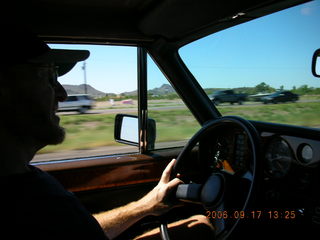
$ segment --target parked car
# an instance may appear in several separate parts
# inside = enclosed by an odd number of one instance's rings
[[[261,101],[265,104],[270,103],[275,103],[286,102],[296,102],[299,98],[299,96],[298,95],[293,93],[289,91],[280,91],[271,94],[267,96],[262,97],[260,101]]]
[[[237,94],[232,90],[220,90],[222,91],[217,91],[210,96],[213,103],[216,105],[227,102],[231,104],[236,103],[237,103],[240,105],[245,101],[247,100],[247,95],[245,94]]]
[[[74,95],[68,95],[67,99],[63,102],[59,102],[58,109],[58,111],[77,111],[82,114],[91,109],[94,107],[94,101],[89,95],[85,94],[78,94]]]

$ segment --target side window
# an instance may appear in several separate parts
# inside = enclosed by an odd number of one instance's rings
[[[63,160],[84,157],[124,153],[138,152],[138,147],[125,145],[115,142],[114,137],[114,123],[116,114],[120,113],[137,115],[137,49],[133,47],[103,46],[93,45],[71,45],[51,44],[50,48],[69,49],[84,49],[90,51],[90,57],[84,62],[79,63],[68,73],[58,79],[69,95],[75,95],[68,98],[69,99],[59,106],[59,111],[57,114],[60,118],[60,125],[66,130],[66,136],[64,142],[58,145],[48,146],[39,151],[33,161]],[[91,98],[93,103],[89,103]]]
[[[200,125],[183,102],[179,96],[149,55],[148,56],[147,62],[148,82],[148,117],[154,119],[156,122],[156,136],[155,149],[178,147],[185,145],[186,141],[200,128]]]
[[[67,99],[67,101],[77,101],[77,97],[75,96],[69,96]]]

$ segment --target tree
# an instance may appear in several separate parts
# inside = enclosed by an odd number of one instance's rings
[[[264,82],[261,83],[255,86],[255,89],[256,93],[266,93],[275,91],[276,90]]]

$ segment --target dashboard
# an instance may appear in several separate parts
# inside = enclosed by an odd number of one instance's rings
[[[266,131],[257,127],[261,140],[262,152],[258,167],[262,169],[257,170],[260,175],[262,185],[258,185],[264,195],[261,197],[264,207],[269,208],[294,209],[295,211],[300,212],[302,216],[318,226],[320,225],[320,135],[316,134],[318,130],[315,130],[315,134],[310,138],[301,131],[295,136],[288,131],[281,131],[281,128],[277,128],[277,131]],[[248,138],[245,132],[236,126],[222,129],[211,142],[212,148],[210,166],[212,169],[216,166],[231,174],[241,176],[250,171],[251,155]]]
[[[267,169],[265,174],[271,178],[282,178],[286,177],[295,169],[302,169],[300,170],[311,169],[320,166],[320,142],[318,141],[302,138],[290,136],[282,135],[276,135],[268,133],[263,133],[266,143],[266,147],[264,153],[264,158],[266,162]],[[265,136],[270,134],[270,137]]]

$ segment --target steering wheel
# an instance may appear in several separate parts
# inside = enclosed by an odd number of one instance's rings
[[[216,230],[216,239],[225,239],[229,236],[243,216],[249,200],[252,195],[257,176],[257,160],[260,153],[259,135],[254,126],[248,121],[242,118],[235,116],[226,116],[215,120],[211,120],[204,124],[200,130],[189,140],[178,157],[172,172],[171,178],[174,178],[178,172],[185,184],[180,184],[176,191],[176,198],[180,200],[198,204],[202,204],[208,215],[215,214],[214,221],[211,217],[211,221]],[[246,165],[245,170],[237,172],[230,172],[226,167],[229,163],[224,163],[225,160],[219,157],[221,149],[220,142],[216,139],[223,137],[223,134],[230,128],[240,129],[242,135],[245,139],[247,150],[246,162],[241,164]],[[160,226],[160,232],[163,240],[169,240],[169,236],[166,222],[162,222]],[[192,154],[195,147],[198,147],[198,156],[196,161]],[[235,196],[234,191],[241,191],[242,197]]]

